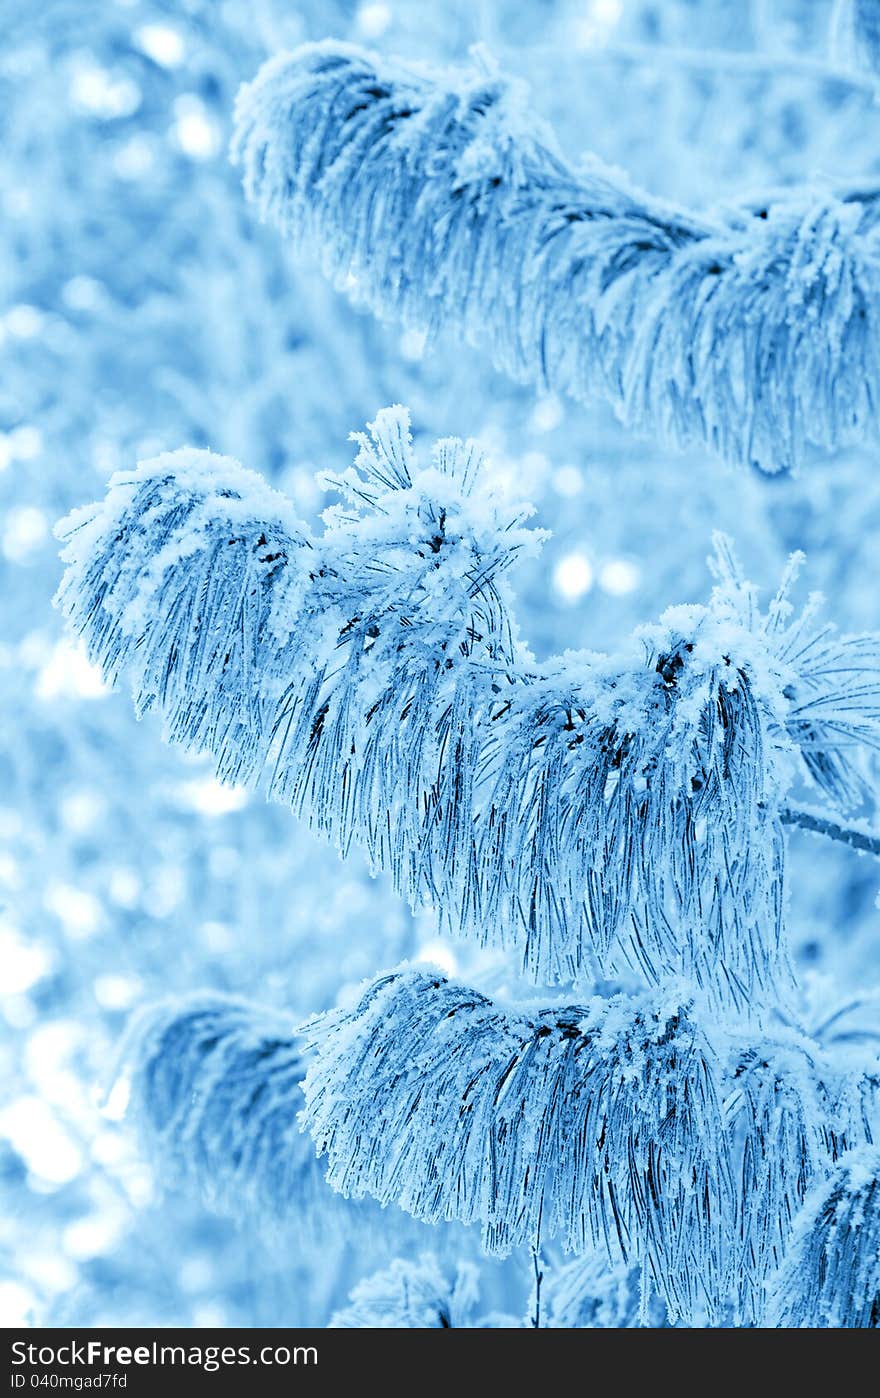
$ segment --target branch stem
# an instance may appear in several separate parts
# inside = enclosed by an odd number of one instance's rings
[[[535,1279],[534,1295],[535,1301],[535,1306],[532,1324],[532,1328],[541,1328],[541,1291],[544,1272],[542,1259],[537,1248],[532,1251],[532,1256]]]
[[[854,849],[880,858],[880,834],[854,828],[835,820],[818,815],[807,809],[792,805],[781,807],[779,814],[783,824],[799,827],[812,833],[836,840]]]

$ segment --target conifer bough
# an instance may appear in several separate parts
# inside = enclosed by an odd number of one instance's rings
[[[786,992],[790,976],[782,928],[784,848],[779,807],[799,769],[840,807],[863,795],[862,753],[880,742],[880,643],[876,636],[840,637],[815,618],[816,602],[793,619],[785,585],[763,614],[724,540],[718,540],[717,583],[708,606],[671,608],[658,625],[641,628],[618,657],[573,653],[539,666],[516,635],[505,571],[541,537],[523,526],[529,510],[497,498],[476,445],[444,438],[424,466],[413,449],[406,411],[385,409],[360,442],[356,468],[334,482],[348,502],[330,511],[325,535],[316,538],[294,518],[288,501],[234,462],[192,449],[165,455],[114,478],[104,503],[78,511],[63,525],[68,569],[58,599],[106,677],[129,676],[139,714],[157,708],[169,740],[212,755],[223,780],[254,783],[264,776],[269,796],[290,805],[346,851],[358,840],[414,907],[429,903],[451,933],[512,950],[534,983],[564,983],[634,969],[655,983],[668,974],[682,974],[719,1000],[752,1007]]]
[[[784,936],[784,803],[799,776],[839,807],[857,807],[870,792],[865,752],[880,745],[880,643],[877,636],[841,637],[818,619],[816,598],[797,616],[789,599],[797,558],[766,609],[740,575],[728,541],[718,539],[715,587],[707,605],[672,608],[614,657],[570,653],[540,666],[517,635],[506,572],[541,536],[525,527],[529,509],[503,500],[475,443],[444,438],[424,463],[415,450],[405,409],[385,409],[358,439],[355,468],[326,481],[342,495],[317,536],[295,518],[288,501],[234,461],[186,448],[113,477],[105,500],[77,511],[61,526],[67,566],[58,601],[107,678],[129,678],[139,713],[157,709],[169,740],[212,755],[223,780],[259,782],[346,849],[357,839],[412,903],[435,905],[446,930],[514,950],[532,981],[576,982],[586,997],[555,1009],[507,1006],[433,972],[403,967],[362,990],[358,1001],[293,1031],[243,1004],[213,995],[148,1011],[132,1028],[133,1096],[158,1152],[223,1209],[241,1195],[265,1213],[295,1207],[320,1176],[291,1138],[301,1113],[340,1193],[398,1204],[422,1221],[478,1223],[486,1250],[502,1254],[556,1236],[567,1249],[639,1271],[640,1319],[761,1323],[768,1281],[785,1261],[793,1217],[842,1157],[869,1144],[878,1066],[869,1052],[824,1049],[793,1027]],[[596,996],[594,973],[617,969],[657,988]],[[848,1315],[870,1313],[871,1267],[853,1263]],[[394,1310],[400,1289],[383,1279],[373,1298]],[[797,1246],[815,1272],[815,1248],[803,1219]]]
[[[788,1328],[880,1328],[880,1147],[866,1144],[845,1154],[830,1173],[815,1186],[797,1219],[787,1257],[773,1282],[768,1313],[771,1325]]]
[[[302,252],[317,252],[328,275],[348,284],[374,312],[429,334],[445,328],[488,350],[497,366],[518,379],[586,401],[604,397],[632,430],[679,444],[707,445],[729,459],[777,472],[795,467],[811,446],[831,449],[880,437],[880,241],[875,190],[835,194],[819,185],[786,191],[765,206],[695,216],[632,188],[622,174],[593,160],[574,168],[561,157],[551,131],[528,110],[521,87],[482,67],[447,72],[405,65],[329,40],[271,59],[239,95],[233,154],[243,167],[246,193]]]
[[[505,1006],[423,967],[404,967],[367,986],[354,1004],[319,1016],[301,1030],[312,1052],[304,1084],[304,1122],[328,1162],[328,1181],[342,1194],[396,1203],[427,1223],[453,1219],[481,1225],[484,1249],[497,1255],[557,1237],[566,1251],[637,1266],[643,1319],[659,1297],[672,1319],[704,1317],[716,1325],[728,1310],[743,1324],[759,1323],[765,1309],[765,1285],[783,1257],[792,1221],[809,1189],[849,1147],[869,1140],[875,1086],[864,1058],[826,1054],[806,1036],[705,1019],[682,982],[669,982],[657,992],[593,996],[584,1005],[546,1010]]]

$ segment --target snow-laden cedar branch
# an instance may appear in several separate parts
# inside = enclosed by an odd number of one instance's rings
[[[786,193],[768,206],[703,217],[679,211],[631,187],[619,173],[594,162],[575,169],[559,155],[553,137],[526,104],[521,88],[482,68],[441,72],[401,65],[344,44],[328,41],[273,58],[239,94],[233,155],[243,165],[245,189],[264,217],[274,221],[300,251],[316,251],[328,275],[355,283],[357,294],[377,313],[430,333],[444,326],[487,348],[497,366],[516,377],[587,401],[602,395],[633,430],[679,443],[706,443],[728,458],[775,471],[795,466],[811,443],[827,449],[880,437],[880,239],[872,197],[839,197],[817,186]]]
[[[875,636],[841,637],[817,619],[815,599],[796,617],[787,598],[790,575],[763,613],[723,539],[716,563],[717,583],[708,605],[672,608],[657,625],[641,628],[618,657],[571,653],[539,666],[517,638],[504,574],[537,536],[522,526],[527,513],[495,497],[475,444],[443,439],[425,466],[414,455],[406,411],[388,408],[360,438],[356,467],[335,483],[347,503],[328,512],[325,534],[317,538],[294,519],[288,501],[234,462],[190,449],[164,456],[113,478],[105,502],[76,511],[61,527],[67,566],[58,601],[108,678],[128,677],[139,713],[159,709],[168,740],[212,754],[223,780],[255,783],[264,773],[269,797],[289,804],[345,850],[357,839],[412,905],[434,904],[449,932],[511,949],[535,983],[575,981],[628,965],[655,982],[671,971],[745,1006],[785,986],[788,974],[782,932],[784,846],[778,810],[798,766],[842,810],[864,795],[860,746],[880,741],[880,646]]]
[[[133,1020],[124,1044],[120,1068],[131,1081],[128,1112],[161,1179],[171,1186],[198,1193],[216,1211],[276,1227],[283,1221],[294,1221],[297,1227],[327,1226],[333,1215],[333,1199],[313,1150],[298,1128],[297,1113],[302,1108],[303,1050],[289,1022],[266,1010],[220,994],[207,992],[149,1006]]]
[[[810,1195],[794,1225],[791,1245],[784,1264],[774,1282],[770,1302],[768,1323],[778,1327],[819,1328],[878,1328],[880,1324],[880,1147],[867,1145],[848,1153]]]
[[[712,1052],[676,988],[635,997],[595,998],[584,1006],[527,1014],[501,1008],[479,993],[429,971],[414,969],[388,974],[366,989],[354,1009],[331,1011],[302,1028],[313,1053],[303,1087],[306,1105],[302,1116],[320,1153],[328,1156],[327,1181],[346,1196],[394,1202],[427,1223],[455,1219],[480,1225],[485,1250],[502,1256],[519,1245],[539,1246],[542,1237],[558,1237],[567,1251],[606,1248],[611,1256],[640,1263],[646,1289],[658,1291],[674,1316],[690,1317],[702,1304],[712,1309],[725,1291],[726,1229],[735,1209]]]

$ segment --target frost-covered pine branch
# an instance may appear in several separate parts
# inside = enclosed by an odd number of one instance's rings
[[[420,1221],[479,1223],[487,1250],[501,1254],[557,1235],[567,1249],[587,1256],[582,1325],[596,1324],[609,1305],[625,1308],[619,1324],[656,1324],[665,1310],[689,1323],[731,1315],[744,1324],[761,1323],[766,1279],[781,1265],[791,1225],[808,1191],[847,1150],[869,1140],[876,1074],[869,1076],[864,1055],[834,1056],[799,1034],[742,1036],[711,1023],[706,1033],[680,985],[642,996],[595,997],[583,1006],[540,1011],[506,1008],[429,970],[403,969],[369,986],[351,1008],[331,1011],[296,1031],[279,1015],[212,992],[151,1006],[134,1018],[121,1061],[131,1089],[130,1112],[164,1181],[200,1193],[212,1208],[271,1228],[348,1229],[358,1216],[333,1207],[327,1183],[344,1195],[398,1204]],[[450,1288],[408,1291],[409,1262],[368,1286],[370,1305],[432,1307],[451,1318]],[[577,1298],[551,1270],[547,1322]],[[301,1122],[329,1160],[327,1182]],[[510,1319],[472,1318],[449,1324],[508,1324]],[[595,1290],[596,1314],[586,1305]]]
[[[780,1266],[794,1217],[809,1190],[846,1150],[869,1140],[875,1085],[873,1056],[828,1055],[813,1041],[793,1031],[772,1035],[720,1027],[690,1002],[681,984],[637,996],[594,997],[586,1005],[538,1011],[507,1008],[434,972],[414,968],[391,973],[366,988],[356,1004],[320,1016],[302,1031],[313,1053],[304,1085],[304,1122],[328,1160],[328,1182],[345,1195],[396,1203],[426,1223],[454,1219],[481,1225],[485,1250],[501,1254],[557,1237],[566,1251],[601,1255],[610,1266],[637,1265],[643,1319],[656,1293],[674,1319],[707,1316],[714,1325],[727,1313],[743,1324],[761,1323],[766,1279]]]
[[[453,1219],[481,1225],[485,1250],[502,1256],[519,1246],[539,1247],[543,1238],[558,1237],[568,1252],[598,1248],[641,1265],[645,1287],[657,1290],[675,1315],[691,1316],[701,1303],[712,1308],[727,1286],[725,1220],[733,1219],[734,1195],[711,1051],[678,987],[636,998],[595,999],[586,1005],[527,1014],[503,1009],[477,992],[429,971],[414,969],[391,974],[367,988],[353,1009],[328,1012],[302,1029],[313,1054],[304,1084],[304,1121],[328,1162],[327,1181],[348,1197],[394,1202],[427,1223]]]
[[[871,1120],[876,1118],[876,1057],[870,1049],[864,1053],[827,1050],[809,1036],[790,1030],[744,1036],[736,1029],[725,1047],[716,1040],[716,1048],[723,1060],[723,1095],[727,1142],[733,1176],[737,1181],[730,1292],[731,1314],[737,1323],[751,1325],[764,1323],[767,1282],[778,1269],[790,1243],[792,1222],[810,1189],[827,1174],[846,1150],[871,1140]]]
[[[639,1270],[620,1263],[611,1264],[605,1254],[597,1252],[574,1259],[550,1271],[545,1287],[547,1322],[548,1328],[572,1329],[577,1328],[665,1328],[668,1323],[666,1309],[660,1298],[655,1295],[643,1307]]]
[[[828,449],[880,438],[880,249],[875,196],[809,187],[781,194],[768,205],[698,215],[674,208],[630,186],[625,177],[594,160],[572,168],[559,153],[552,134],[528,107],[520,85],[506,81],[484,63],[452,72],[402,65],[338,42],[326,42],[273,58],[239,94],[233,155],[242,164],[247,195],[302,251],[317,252],[328,275],[349,284],[376,313],[430,334],[444,326],[488,350],[496,365],[515,377],[584,400],[605,397],[631,429],[677,442],[707,444],[732,460],[774,471],[795,467],[811,444]]]
[[[844,1156],[831,1174],[817,1185],[794,1224],[792,1243],[787,1258],[773,1284],[768,1322],[778,1327],[819,1328],[880,1328],[880,1147],[867,1145]]]
[[[540,1248],[543,1238],[638,1269],[642,1319],[657,1295],[673,1319],[761,1323],[766,1281],[784,1260],[793,1217],[843,1154],[868,1142],[877,1071],[771,1022],[761,1005],[786,990],[782,824],[792,783],[801,777],[840,808],[859,806],[871,791],[864,755],[880,739],[880,650],[876,636],[840,637],[818,618],[818,598],[796,615],[789,598],[798,558],[764,610],[720,538],[708,605],[673,608],[614,657],[571,653],[539,666],[517,635],[506,571],[539,537],[524,526],[529,511],[498,498],[476,445],[447,438],[420,464],[403,409],[386,409],[358,440],[356,466],[332,482],[342,497],[317,536],[296,520],[286,499],[232,461],[185,449],[114,477],[104,503],[78,511],[63,525],[67,569],[58,600],[107,676],[129,678],[139,713],[158,709],[170,740],[211,755],[225,780],[258,782],[347,849],[357,839],[413,903],[435,904],[447,929],[516,950],[534,981],[588,981],[593,968],[634,967],[661,988],[550,1009],[508,1008],[430,971],[402,970],[365,989],[356,1005],[313,1020],[302,1038],[221,997],[158,1009],[130,1037],[135,1100],[166,1160],[219,1205],[299,1208],[302,1177],[321,1178],[292,1142],[300,1107],[337,1191],[398,1204],[422,1221],[476,1223],[489,1252]],[[314,1052],[303,1082],[300,1042]]]
[[[396,1259],[385,1269],[363,1280],[353,1288],[348,1306],[334,1314],[328,1328],[482,1328],[485,1323],[477,1319],[476,1310],[479,1299],[479,1273],[473,1263],[459,1263],[453,1280],[446,1276],[433,1256],[427,1254],[416,1260]]]
[[[304,814],[345,852],[357,840],[413,906],[432,904],[451,933],[511,949],[535,983],[576,981],[631,966],[653,980],[682,973],[715,997],[751,1006],[785,989],[788,975],[782,923],[784,853],[780,809],[799,770],[842,810],[865,795],[863,750],[880,742],[880,645],[876,636],[840,637],[817,617],[817,600],[796,617],[787,596],[793,570],[763,613],[724,539],[718,541],[717,582],[708,605],[673,608],[613,657],[573,652],[539,666],[517,635],[505,572],[540,537],[523,526],[528,512],[496,496],[476,445],[448,438],[436,444],[429,465],[417,460],[404,409],[387,409],[361,437],[356,466],[333,483],[344,497],[318,538],[294,518],[288,501],[234,461],[187,449],[115,476],[104,503],[75,512],[61,528],[68,567],[58,600],[107,677],[129,679],[139,714],[157,708],[169,740],[212,755],[223,780],[254,783],[264,776],[268,795]]]

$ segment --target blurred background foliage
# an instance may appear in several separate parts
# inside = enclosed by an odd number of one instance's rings
[[[460,343],[445,342],[427,356],[418,337],[378,325],[315,274],[293,268],[280,239],[248,210],[226,156],[234,92],[270,52],[313,38],[339,37],[419,59],[459,62],[476,41],[531,85],[535,108],[552,121],[569,156],[595,152],[656,194],[700,206],[729,203],[777,185],[879,174],[880,114],[870,82],[835,69],[827,44],[830,5],[818,0],[320,0],[0,0],[0,1065],[0,1318],[4,1324],[323,1325],[353,1284],[392,1257],[424,1249],[475,1257],[477,1242],[460,1230],[443,1237],[390,1210],[379,1216],[330,1201],[307,1236],[295,1228],[270,1235],[214,1217],[200,1202],[162,1192],[125,1130],[124,1084],[113,1085],[113,1056],[128,1013],[150,998],[205,985],[285,1008],[293,1022],[333,1002],[341,988],[409,955],[460,966],[462,949],[439,943],[429,916],[416,920],[355,858],[343,864],[285,811],[216,784],[205,767],[161,746],[154,723],[135,723],[126,696],[107,693],[50,608],[60,570],[51,526],[71,506],[97,497],[111,471],[187,442],[236,456],[291,494],[306,518],[325,506],[312,473],[348,463],[347,435],[388,402],[408,403],[418,434],[481,436],[498,479],[533,500],[554,538],[518,578],[522,630],[536,651],[605,646],[670,603],[704,597],[711,529],[730,531],[751,577],[770,590],[791,548],[808,552],[807,587],[823,589],[842,628],[876,627],[880,474],[867,454],[815,459],[797,480],[736,473],[699,453],[673,456],[626,435],[602,406],[590,411],[510,385]],[[792,837],[791,922],[796,952],[823,1005],[833,984],[844,999],[878,977],[877,867],[846,850]],[[488,1306],[522,1313],[530,1285],[527,1264],[484,1265],[483,1294]],[[859,1034],[865,1009],[858,1004],[832,1031]]]

